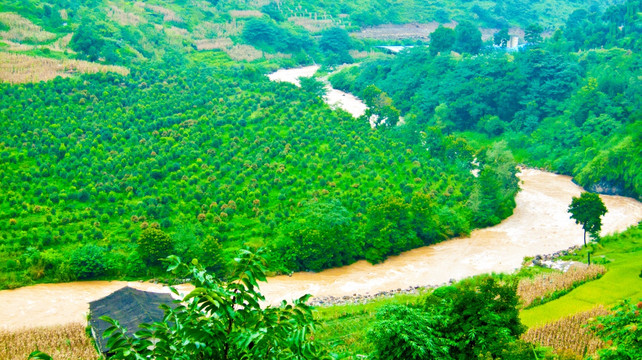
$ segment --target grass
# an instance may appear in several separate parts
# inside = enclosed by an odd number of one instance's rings
[[[375,315],[380,308],[386,305],[395,304],[416,304],[419,300],[421,295],[405,294],[386,298],[382,298],[363,304],[353,304],[339,305],[327,307],[317,307],[315,310],[315,317],[322,325],[315,331],[315,336],[320,342],[328,344],[331,352],[336,354],[338,359],[348,359],[357,358],[357,354],[362,355],[368,354],[373,350],[371,344],[366,340],[368,330],[375,319]]]
[[[529,327],[539,326],[582,311],[587,311],[599,305],[609,308],[621,300],[628,298],[638,299],[642,298],[642,280],[639,276],[642,269],[642,226],[629,228],[625,233],[604,237],[600,243],[593,246],[595,248],[592,258],[603,256],[611,262],[606,265],[608,271],[600,279],[581,285],[566,295],[558,299],[537,307],[522,311],[521,316],[522,322]],[[587,248],[580,252],[581,258],[586,259]]]

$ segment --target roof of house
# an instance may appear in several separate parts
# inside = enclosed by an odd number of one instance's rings
[[[102,316],[108,316],[118,321],[121,325],[127,329],[127,335],[130,336],[139,330],[140,323],[151,323],[163,320],[164,311],[158,307],[162,304],[170,306],[173,304],[173,299],[168,293],[158,293],[142,291],[129,287],[124,287],[109,295],[96,301],[90,302],[90,324],[96,342],[102,353],[107,353],[107,339],[103,339],[102,335],[107,328],[111,326],[108,322],[98,319]]]

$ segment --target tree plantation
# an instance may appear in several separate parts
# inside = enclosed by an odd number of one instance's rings
[[[413,127],[370,129],[367,122],[328,109],[317,97],[296,90],[293,86],[270,83],[249,66],[225,68],[192,65],[181,71],[142,68],[127,76],[99,74],[35,84],[2,87],[2,175],[1,246],[2,287],[12,287],[43,279],[63,281],[78,278],[145,275],[145,265],[159,264],[158,259],[173,253],[185,258],[220,259],[207,265],[220,268],[228,257],[222,255],[243,245],[270,247],[273,267],[282,271],[315,270],[347,264],[364,257],[373,263],[405,250],[469,232],[474,227],[497,222],[511,213],[517,188],[514,164],[505,148],[498,146],[478,154],[482,173],[476,178],[471,173],[474,152],[463,139],[443,135],[438,129]],[[157,233],[155,240],[144,240],[151,229]]]

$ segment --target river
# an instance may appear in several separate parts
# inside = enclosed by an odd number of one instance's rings
[[[326,77],[319,79],[326,84],[325,85],[326,94],[324,97],[324,101],[333,108],[340,108],[350,113],[353,117],[357,118],[364,114],[367,107],[362,101],[353,95],[333,88],[329,83]],[[269,79],[273,81],[277,81],[288,82],[300,87],[299,77],[312,77],[320,67],[317,65],[313,65],[305,67],[288,69],[282,69],[268,75]]]
[[[569,177],[531,169],[523,169],[519,176],[521,189],[516,198],[516,208],[513,215],[494,227],[473,231],[470,237],[453,239],[437,244],[412,250],[390,258],[381,264],[372,265],[362,260],[351,265],[315,273],[304,272],[269,278],[266,284],[260,285],[268,303],[277,304],[284,299],[289,300],[308,293],[318,296],[342,296],[356,294],[370,294],[399,288],[403,289],[413,286],[439,285],[448,281],[488,272],[510,272],[519,267],[524,257],[550,253],[583,243],[583,230],[568,217],[567,209],[573,196],[578,196],[582,190]],[[43,284],[11,290],[0,291],[0,328],[9,329],[80,322],[84,321],[89,303],[127,285],[145,290],[168,292],[166,288],[153,283],[114,281],[90,281],[55,284]],[[642,219],[642,203],[630,198],[615,196],[601,196],[609,212],[604,216],[602,234],[624,230]],[[277,72],[271,75],[271,79],[297,83],[298,76],[311,76],[319,67],[307,67]],[[333,97],[343,101],[333,102],[355,116],[366,106],[351,95],[337,91]],[[190,287],[182,286],[178,291],[187,291]]]

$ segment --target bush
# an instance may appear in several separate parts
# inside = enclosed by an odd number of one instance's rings
[[[71,256],[70,266],[72,271],[78,279],[87,279],[96,278],[106,274],[108,267],[106,264],[105,249],[96,245],[86,245],[79,248],[74,251]]]

